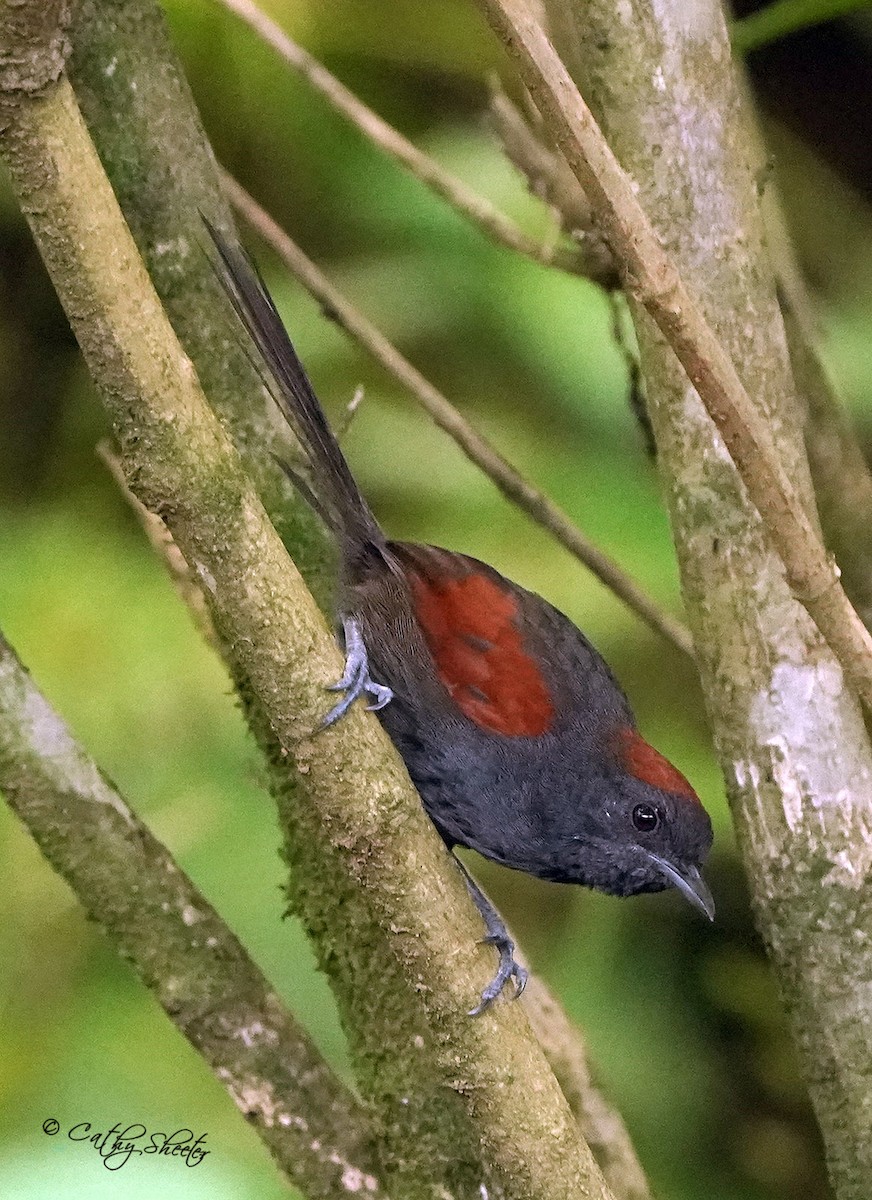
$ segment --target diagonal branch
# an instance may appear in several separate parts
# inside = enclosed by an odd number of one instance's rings
[[[217,913],[103,775],[29,677],[9,645],[0,634],[0,790],[56,871],[66,880],[91,918],[100,924],[175,1025],[207,1062],[270,1150],[284,1174],[313,1200],[347,1200],[349,1177],[359,1181],[359,1191],[372,1200],[386,1196],[375,1176],[369,1123],[361,1105],[339,1081]]]
[[[776,452],[765,419],[758,413],[726,352],[670,259],[636,196],[633,185],[608,146],[594,118],[543,31],[520,0],[478,0],[493,27],[505,41],[532,96],[591,203],[602,230],[620,266],[626,290],[644,306],[672,348],[721,435],[783,563],[791,590],[806,608],[867,705],[872,710],[872,637],[851,605],[838,579],[838,570],[827,555],[815,521]]]
[[[650,1200],[651,1196],[646,1179],[621,1116],[593,1083],[586,1044],[579,1030],[570,1021],[556,999],[536,976],[530,974],[523,998],[523,1004],[532,1028],[557,1079],[572,1112],[616,1200]],[[217,640],[209,619],[205,596],[191,577],[190,571],[162,520],[146,509],[127,487],[120,464],[107,447],[101,445],[99,452],[137,516],[151,544],[164,563],[195,623],[209,644],[217,650]],[[310,1126],[317,1131],[317,1122],[310,1121]],[[34,828],[38,840],[41,834]],[[204,616],[208,624],[204,629]]]
[[[227,172],[223,173],[224,185],[234,206],[280,256],[285,264],[322,306],[325,313],[379,361],[403,386],[407,387],[439,427],[444,430],[503,493],[550,533],[651,627],[688,655],[692,655],[691,638],[681,622],[663,610],[619,567],[572,523],[563,511],[522,476],[460,414],[449,402],[364,316],[347,301],[291,239]]]
[[[235,236],[232,212],[222,193],[215,159],[181,66],[174,53],[159,0],[77,0],[71,12],[69,75],[80,108],[132,234],[175,331],[216,411],[231,430],[234,442],[272,520],[323,610],[332,611],[334,566],[332,548],[319,521],[293,489],[275,459],[284,446],[283,434],[262,391],[260,378],[240,342],[228,337],[222,288],[203,250],[202,212],[228,237]]]
[[[11,179],[113,421],[127,478],[144,504],[162,515],[182,553],[205,585],[212,617],[255,733],[269,758],[286,839],[292,903],[310,932],[336,992],[362,1094],[384,1132],[381,1149],[398,1188],[408,1194],[493,1189],[509,1200],[573,1200],[578,1194],[609,1200],[610,1194],[519,1006],[504,1003],[474,1023],[465,1014],[490,965],[489,948],[474,946],[481,927],[475,910],[391,745],[373,717],[355,708],[331,732],[313,738],[323,707],[323,684],[341,673],[340,657],[323,619],[274,531],[226,433],[212,413],[156,297],[64,77],[33,92],[8,91],[0,144]],[[21,53],[16,31],[0,24],[0,37]]]

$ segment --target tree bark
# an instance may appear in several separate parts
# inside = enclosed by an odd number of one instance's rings
[[[156,0],[78,0],[71,16],[68,73],[90,133],[161,302],[214,408],[231,431],[237,448],[272,521],[325,613],[333,611],[334,551],[319,521],[291,486],[272,455],[287,457],[288,434],[274,413],[206,252],[201,212],[226,236],[235,236],[232,211],[222,188],[217,166],[189,88],[170,43],[165,17]]]
[[[493,949],[476,946],[481,921],[387,738],[373,718],[356,708],[337,727],[317,736],[325,683],[339,677],[342,663],[325,623],[278,539],[227,435],[205,402],[195,373],[166,319],[96,155],[68,83],[49,72],[32,88],[7,90],[0,146],[18,196],[111,416],[130,487],[151,510],[160,513],[208,596],[212,617],[254,731],[271,764],[291,868],[292,899],[336,992],[361,1090],[377,1121],[386,1173],[404,1196],[504,1197],[609,1200],[609,1192],[519,1005],[500,1003],[475,1022],[466,1015],[493,967]],[[0,21],[0,34],[10,55],[22,50],[14,24]]]
[[[860,712],[837,663],[786,584],[783,568],[710,419],[648,315],[636,306],[635,315],[647,388],[681,571],[682,585],[715,738],[750,879],[757,918],[773,959],[826,1144],[833,1181],[840,1200],[865,1200],[872,1192],[872,931],[872,759]],[[712,0],[548,1],[556,39],[667,249],[696,293],[770,428],[783,463],[812,509],[813,502],[772,273],[763,240],[752,144],[743,114],[722,9]]]
[[[270,1150],[283,1173],[312,1200],[343,1200],[355,1184],[366,1200],[385,1200],[386,1194],[375,1176],[370,1120],[359,1101],[340,1082],[216,912],[112,786],[35,685],[0,634],[0,790],[57,872],[67,881],[91,919],[99,923],[174,1024],[205,1059]]]

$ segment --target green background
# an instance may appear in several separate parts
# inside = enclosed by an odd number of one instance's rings
[[[600,1080],[621,1107],[658,1195],[684,1200],[826,1196],[818,1139],[802,1090],[775,989],[755,935],[697,685],[690,668],[546,535],[506,502],[396,386],[339,333],[257,244],[252,243],[324,403],[336,419],[361,381],[367,395],[344,443],[350,462],[391,535],[447,545],[484,559],[568,612],[607,657],[631,698],[644,733],[692,779],[713,817],[717,838],[709,875],[719,912],[711,928],[673,893],[622,901],[536,881],[473,863],[540,971],[588,1035]],[[7,189],[0,192],[0,351],[4,361],[0,438],[0,624],[49,697],[125,795],[224,916],[332,1061],[344,1072],[348,1063],[330,995],[296,922],[283,919],[282,875],[273,807],[222,667],[201,641],[93,448],[108,429]],[[655,472],[629,407],[625,363],[612,338],[608,305],[594,286],[535,266],[491,245],[362,140],[217,5],[176,0],[167,7],[177,42],[218,154],[353,299],[490,439],[662,603],[680,612],[673,554]],[[130,974],[5,807],[0,811],[0,1196],[276,1197],[288,1194],[262,1147],[219,1084]],[[471,5],[445,0],[285,0],[269,11],[365,99],[433,155],[544,240],[554,235],[553,221],[504,162],[484,120],[486,72],[501,66],[499,52]],[[769,130],[803,259],[816,283],[827,362],[864,429],[869,410],[869,225],[862,203],[785,130]],[[86,1119],[98,1130],[119,1122],[205,1133],[210,1156],[192,1170],[175,1160],[140,1159],[109,1173],[89,1147],[64,1140],[64,1129]],[[62,1127],[54,1140],[41,1131],[50,1116]]]

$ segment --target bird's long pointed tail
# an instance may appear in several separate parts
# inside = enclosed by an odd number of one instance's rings
[[[265,384],[302,447],[311,476],[311,482],[282,460],[278,461],[302,495],[318,512],[338,537],[346,557],[374,545],[384,546],[384,537],[352,474],[272,299],[256,268],[240,245],[228,242],[204,216],[204,222],[219,256],[216,266],[223,286],[258,353],[264,369],[259,368]]]

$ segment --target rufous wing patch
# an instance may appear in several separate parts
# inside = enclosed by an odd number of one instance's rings
[[[646,741],[636,729],[624,727],[618,733],[615,739],[619,760],[629,774],[641,781],[668,793],[699,803],[699,798],[688,780],[668,760]]]
[[[412,566],[408,571],[418,618],[441,680],[459,708],[470,720],[489,731],[510,736],[536,736],[548,731],[555,713],[548,689],[535,660],[526,651],[517,624],[518,600],[489,576],[475,570],[460,577],[428,571],[426,575]]]

